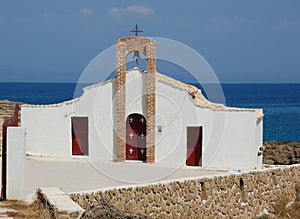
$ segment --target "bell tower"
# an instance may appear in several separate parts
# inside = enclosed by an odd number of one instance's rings
[[[156,42],[149,38],[138,36],[137,32],[141,32],[136,25],[136,30],[131,32],[136,32],[135,36],[124,37],[116,41],[116,99],[115,97],[116,105],[116,126],[117,160],[122,161],[126,160],[126,120],[125,116],[126,110],[126,57],[129,53],[138,51],[143,53],[146,58],[146,80],[145,84],[146,88],[146,101],[145,105],[146,113],[146,131],[147,135],[146,140],[146,162],[151,163],[155,162],[155,131],[156,93]]]

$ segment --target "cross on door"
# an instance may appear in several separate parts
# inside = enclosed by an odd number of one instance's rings
[[[145,135],[143,133],[139,136],[143,139]]]
[[[134,150],[131,148],[129,150],[130,155],[131,154],[132,154]]]
[[[132,131],[129,135],[130,138],[132,139],[134,135],[133,136]]]

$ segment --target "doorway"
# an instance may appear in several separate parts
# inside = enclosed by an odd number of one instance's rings
[[[200,127],[187,127],[187,150],[186,165],[191,166],[202,166],[202,142],[203,130],[202,126],[198,126]]]
[[[72,137],[72,155],[88,155],[88,117],[71,117],[71,121]]]
[[[133,113],[128,116],[126,120],[126,160],[137,160],[146,161],[146,120],[144,116],[140,114],[136,113]]]

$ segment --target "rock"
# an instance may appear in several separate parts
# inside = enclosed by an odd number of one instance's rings
[[[264,164],[277,165],[286,165],[295,164],[300,162],[300,142],[265,142],[264,145],[265,149],[263,153],[263,162]]]

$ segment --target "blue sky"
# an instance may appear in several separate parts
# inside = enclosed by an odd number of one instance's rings
[[[128,31],[133,28],[137,22],[143,31],[143,36],[163,37],[179,41],[193,48],[205,58],[214,70],[221,82],[244,82],[272,83],[293,82],[300,83],[300,0],[266,0],[262,1],[254,0],[242,1],[238,0],[182,1],[167,0],[163,1],[125,0],[102,1],[98,0],[81,1],[77,0],[30,0],[24,1],[0,0],[0,82],[11,81],[40,81],[51,82],[76,81],[88,63],[103,50],[113,45],[117,39],[132,34]]]

